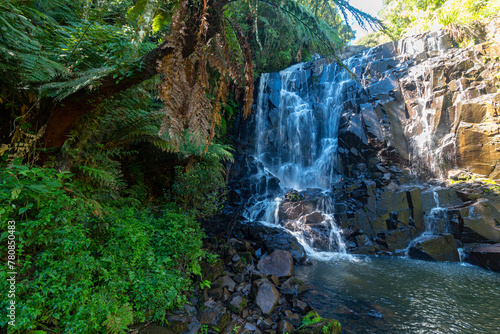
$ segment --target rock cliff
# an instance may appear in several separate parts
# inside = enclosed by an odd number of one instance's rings
[[[342,95],[338,128],[338,137],[334,162],[327,166],[336,172],[328,183],[327,193],[312,190],[292,191],[278,203],[275,220],[292,231],[301,227],[310,236],[316,249],[332,250],[331,232],[318,203],[330,203],[333,208],[328,212],[340,228],[348,250],[355,253],[415,254],[423,259],[458,261],[457,246],[473,254],[480,244],[500,243],[500,188],[494,180],[500,180],[500,19],[496,18],[483,27],[474,45],[459,47],[447,33],[440,31],[414,36],[365,50],[345,61],[357,78],[342,84]],[[276,163],[276,154],[284,155],[278,163],[288,163],[293,136],[298,136],[302,154],[316,157],[313,134],[282,133],[277,124],[290,117],[293,111],[277,113],[282,87],[279,74],[270,74],[264,92],[265,115],[263,120],[252,119],[241,128],[242,136],[237,144],[238,152],[237,162],[232,169],[230,200],[232,206],[245,205],[289,191],[268,167]],[[301,123],[305,127],[322,129],[318,124],[328,121],[321,118],[325,97],[320,89],[329,66],[325,60],[317,60],[302,67],[303,73],[294,82],[309,99],[311,118]],[[255,158],[255,130],[258,126],[266,144],[259,159]],[[482,246],[480,256],[471,256],[476,262],[485,257],[484,250],[498,248]],[[261,220],[267,210],[262,210],[246,219]],[[499,264],[490,262],[489,268],[498,268]],[[426,240],[414,240],[424,233]]]

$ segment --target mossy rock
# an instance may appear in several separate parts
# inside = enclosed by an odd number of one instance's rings
[[[340,322],[334,319],[321,318],[316,311],[310,311],[302,320],[302,324],[299,328],[297,333],[302,334],[341,334],[341,326]]]
[[[314,323],[301,327],[298,331],[299,334],[341,334],[341,325],[339,321],[331,319],[324,318],[318,322]]]
[[[188,322],[188,316],[183,316],[171,315],[167,317],[168,326],[167,324],[166,328],[176,334],[179,333],[185,332],[187,330]]]
[[[226,326],[229,323],[230,319],[230,315],[229,313],[225,313],[221,318],[217,324],[217,326],[211,326],[212,329],[218,332],[221,332]]]
[[[243,310],[247,307],[247,300],[245,297],[241,296],[234,296],[230,301],[228,305],[228,308],[235,313],[240,314],[241,314]]]
[[[218,277],[225,275],[224,268],[224,264],[222,260],[221,259],[217,259],[212,263],[205,261],[201,263],[201,268],[203,280],[207,280],[211,282],[215,281]]]

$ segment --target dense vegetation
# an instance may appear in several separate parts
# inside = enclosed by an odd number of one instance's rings
[[[495,0],[384,0],[384,6],[379,14],[386,29],[368,35],[359,40],[357,44],[361,45],[374,46],[392,40],[396,40],[405,36],[421,33],[432,30],[445,29],[460,43],[468,43],[474,41],[473,30],[469,28],[475,21],[487,18],[500,12],[500,2]]]
[[[166,312],[184,303],[200,273],[200,262],[214,258],[203,249],[204,234],[199,223],[219,210],[223,204],[225,191],[225,162],[232,160],[230,138],[233,121],[242,114],[248,115],[252,104],[254,73],[280,69],[298,61],[310,59],[312,54],[334,55],[352,36],[352,31],[341,22],[340,14],[350,10],[359,21],[367,16],[342,1],[252,1],[64,0],[4,0],[0,4],[0,215],[2,230],[0,240],[5,250],[9,239],[8,221],[15,221],[16,327],[8,327],[14,333],[61,333],[124,332],[131,323],[151,320],[163,323]],[[7,253],[2,251],[1,291],[8,291]],[[4,330],[9,319],[2,315],[0,324]],[[10,300],[2,299],[0,306],[4,311]]]

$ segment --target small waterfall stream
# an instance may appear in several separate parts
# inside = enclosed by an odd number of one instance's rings
[[[272,177],[279,179],[280,189],[266,189],[248,210],[247,219],[256,220],[268,225],[286,227],[298,239],[310,256],[324,258],[333,256],[331,252],[347,256],[347,248],[341,230],[335,221],[334,212],[334,204],[328,192],[339,176],[337,169],[337,155],[339,122],[348,90],[359,85],[346,71],[336,64],[325,63],[321,69],[322,73],[316,78],[311,77],[311,70],[305,68],[308,64],[298,64],[276,74],[263,74],[260,80],[256,112],[255,139],[255,159],[263,163],[257,178]],[[293,205],[284,206],[285,202],[299,204],[304,197],[304,192],[314,192],[314,200],[307,203],[308,211],[299,214]],[[314,224],[317,231],[320,226],[326,239],[321,247],[317,247],[310,222],[307,216],[312,214],[315,218]],[[296,194],[290,198],[286,198],[286,194]],[[354,66],[348,62],[346,66]],[[312,85],[314,89],[308,89]]]

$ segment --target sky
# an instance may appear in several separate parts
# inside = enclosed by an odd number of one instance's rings
[[[373,16],[377,16],[377,14],[381,9],[383,4],[383,0],[350,0],[349,3],[353,6],[363,11],[372,15]],[[369,33],[362,28],[356,23],[353,18],[350,22],[351,26],[356,32],[356,40],[357,40]]]

